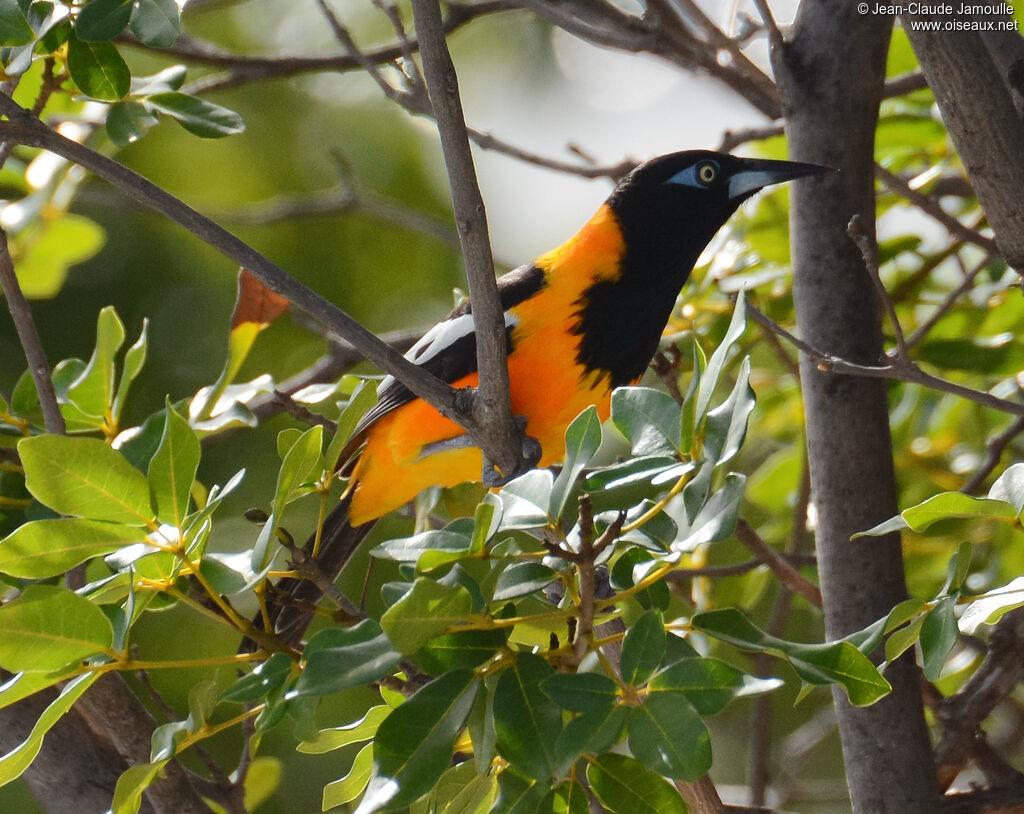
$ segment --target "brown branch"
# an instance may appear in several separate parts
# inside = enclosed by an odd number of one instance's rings
[[[68,159],[106,180],[134,201],[172,220],[240,265],[248,269],[265,285],[347,340],[369,360],[398,379],[445,416],[461,424],[479,442],[487,442],[490,425],[473,414],[474,392],[466,390],[456,390],[410,362],[345,313],[229,232],[156,185],[120,164],[51,130],[6,96],[0,94],[0,111],[9,119],[0,123],[0,138],[47,150]],[[491,453],[492,458],[502,457]]]
[[[986,457],[964,485],[958,490],[966,494],[973,494],[978,491],[987,477],[998,467],[1003,453],[1010,443],[1024,431],[1024,416],[1015,419],[1002,431],[991,438],[986,445]]]
[[[878,257],[877,245],[873,237],[865,230],[862,218],[859,214],[854,214],[848,224],[847,233],[858,248],[870,279],[878,294],[879,300],[893,328],[896,341],[896,358],[907,358],[907,342],[892,300],[881,278]]]
[[[942,701],[938,713],[942,736],[935,750],[940,785],[945,789],[953,781],[965,762],[982,723],[993,710],[1024,678],[1024,609],[1016,609],[1006,614],[994,627],[991,634],[989,653],[981,665],[957,694]]]
[[[494,275],[494,265],[488,237],[484,203],[479,189],[460,98],[457,75],[448,50],[439,7],[435,0],[413,0],[412,6],[415,25],[420,39],[420,53],[431,105],[437,124],[452,194],[454,214],[465,261],[473,310],[479,382],[473,404],[475,424],[487,433],[483,481],[488,485],[498,485],[533,467],[541,457],[540,444],[526,437],[512,417],[509,395],[510,390],[506,356],[507,339],[503,312]]]
[[[905,343],[906,348],[912,347],[921,341],[927,334],[948,312],[954,306],[961,296],[971,289],[977,276],[992,262],[992,255],[986,255],[971,271],[967,273],[959,286],[948,294],[944,300],[912,334]]]
[[[787,589],[803,597],[814,606],[820,609],[822,605],[822,598],[820,589],[808,580],[788,561],[765,542],[745,519],[740,518],[737,522],[734,535],[745,546],[776,575]]]
[[[956,218],[946,212],[936,200],[912,188],[898,176],[890,172],[880,165],[875,164],[875,175],[890,191],[902,197],[943,226],[953,237],[978,246],[993,255],[1001,255],[995,241],[966,226]]]
[[[892,379],[910,383],[920,384],[928,388],[964,398],[985,407],[1019,416],[1024,416],[1024,405],[1003,399],[984,391],[975,390],[926,373],[911,361],[905,358],[893,358],[890,363],[882,365],[863,365],[851,362],[820,351],[797,337],[769,318],[748,300],[747,312],[756,321],[773,331],[816,362],[819,371],[872,378]]]
[[[51,376],[49,364],[29,306],[18,282],[9,249],[6,233],[0,228],[0,288],[3,292],[35,385],[47,432],[61,435],[67,430],[59,407]]]

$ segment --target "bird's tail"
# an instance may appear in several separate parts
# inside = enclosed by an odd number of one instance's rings
[[[323,590],[314,582],[304,578],[290,577],[282,580],[274,587],[272,595],[268,597],[268,614],[271,627],[282,641],[290,646],[297,646],[313,618],[315,606],[323,596]],[[325,577],[334,582],[359,545],[376,523],[372,522],[353,527],[349,522],[349,508],[351,497],[350,493],[345,495],[325,519],[320,540],[319,552],[315,560]],[[303,547],[310,556],[314,548],[315,532]],[[263,617],[259,615],[253,622],[258,629],[264,629]]]

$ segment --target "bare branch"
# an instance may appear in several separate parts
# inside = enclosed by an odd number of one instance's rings
[[[1024,415],[1017,418],[1004,429],[989,440],[986,446],[987,452],[985,458],[969,479],[959,490],[966,494],[973,494],[978,491],[986,479],[999,465],[1004,451],[1024,430]]]
[[[1024,609],[1017,609],[1008,613],[997,624],[991,634],[989,655],[960,691],[941,703],[939,713],[942,735],[936,750],[936,762],[939,768],[939,782],[945,789],[957,775],[967,756],[971,745],[982,722],[992,711],[1024,678]]]
[[[944,211],[937,201],[912,188],[900,178],[880,165],[875,164],[875,175],[889,190],[905,199],[920,209],[946,228],[952,236],[980,247],[991,255],[1001,255],[995,241],[966,226],[957,219]]]
[[[803,597],[816,607],[822,608],[822,597],[820,589],[804,577],[783,557],[768,545],[747,522],[742,518],[737,521],[735,536],[760,560],[772,571],[789,590]]]
[[[420,51],[431,104],[437,123],[452,193],[454,213],[466,265],[474,316],[479,384],[473,406],[476,426],[475,439],[485,451],[484,482],[493,486],[535,465],[540,456],[539,443],[525,439],[513,420],[509,399],[509,378],[506,361],[506,328],[494,274],[494,266],[489,243],[485,210],[477,181],[458,89],[458,80],[447,46],[440,10],[435,0],[412,0],[413,15],[420,41]]]
[[[235,236],[161,188],[120,164],[51,130],[6,96],[0,94],[0,111],[9,119],[0,123],[0,138],[48,150],[84,167],[110,183],[134,201],[167,217],[254,274],[267,287],[287,298],[296,306],[350,342],[369,360],[401,381],[445,416],[465,426],[474,423],[467,407],[472,394],[457,391],[407,360],[344,312],[300,282]]]
[[[6,233],[0,228],[0,285],[26,357],[31,375],[35,384],[47,432],[61,434],[67,430],[58,404],[47,359],[30,308],[18,282],[9,249]]]
[[[961,397],[985,407],[1024,417],[1024,405],[997,397],[985,391],[976,390],[927,374],[909,359],[894,358],[888,365],[863,365],[847,361],[818,350],[797,337],[769,318],[747,300],[747,313],[757,322],[773,331],[816,362],[820,371],[873,378],[892,379],[919,384],[932,389]]]
[[[905,347],[910,348],[920,342],[927,334],[948,312],[954,306],[961,296],[971,289],[977,276],[992,262],[993,256],[989,253],[971,271],[967,273],[959,286],[948,294],[944,300],[912,334],[906,341]]]
[[[880,301],[893,327],[897,346],[895,355],[905,358],[907,354],[907,345],[901,323],[896,313],[894,305],[881,279],[878,258],[877,245],[873,237],[865,231],[862,219],[859,214],[854,214],[847,227],[847,233],[858,247],[864,262],[866,270],[879,296]]]

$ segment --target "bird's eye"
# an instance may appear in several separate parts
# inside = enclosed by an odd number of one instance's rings
[[[711,162],[703,162],[697,166],[696,173],[698,180],[703,184],[707,186],[714,182],[717,176],[718,172],[716,165]]]

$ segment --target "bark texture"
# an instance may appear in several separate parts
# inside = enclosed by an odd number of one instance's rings
[[[791,158],[834,166],[841,172],[792,185],[792,241],[795,303],[801,336],[816,348],[858,363],[877,363],[883,346],[878,297],[860,252],[846,232],[851,217],[858,213],[869,231],[874,224],[873,143],[892,19],[856,13],[854,4],[804,0],[797,18],[793,38],[774,59],[783,93]],[[885,383],[881,380],[835,375],[820,371],[812,360],[802,357],[801,366],[812,489],[818,520],[816,539],[828,638],[839,638],[874,622],[907,596],[898,534],[852,542],[849,537],[895,515],[898,510]],[[939,809],[940,801],[921,698],[918,671],[912,659],[902,659],[885,672],[894,692],[880,703],[864,709],[854,708],[837,692],[836,704],[853,810],[861,814],[931,814]]]

